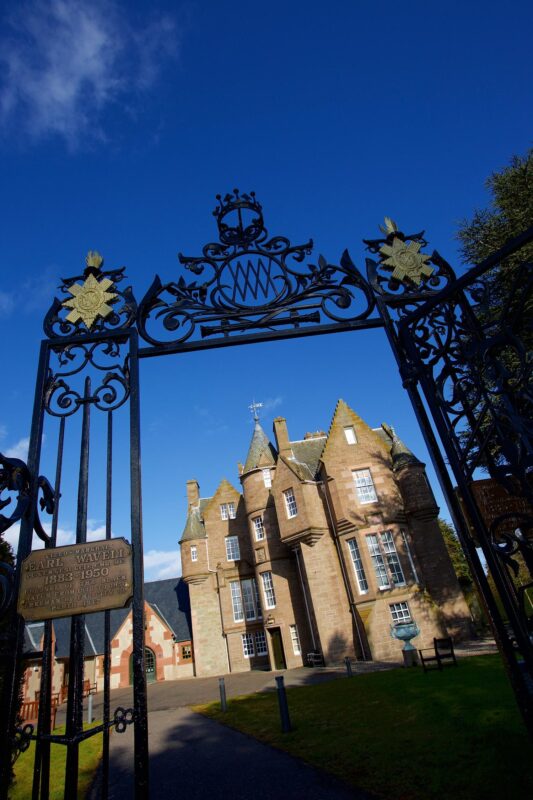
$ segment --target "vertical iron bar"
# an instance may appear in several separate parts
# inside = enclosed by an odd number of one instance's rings
[[[141,487],[140,420],[139,375],[138,341],[137,332],[132,330],[130,334],[130,464],[131,518],[134,592],[133,605],[133,671],[135,720],[134,727],[135,795],[136,800],[149,800],[149,767],[148,734],[144,636],[144,600],[142,510]]]
[[[70,738],[74,738],[83,730],[83,681],[84,667],[85,615],[76,615],[71,618],[71,634],[69,664],[69,678],[66,735]],[[86,543],[87,530],[88,489],[89,467],[91,380],[86,376],[83,404],[83,412],[81,438],[76,537],[76,544]],[[74,800],[77,796],[79,749],[79,742],[75,740],[67,744],[67,757],[65,779],[65,800]]]
[[[104,683],[103,716],[104,727],[103,736],[102,775],[102,781],[101,794],[102,800],[107,800],[108,794],[109,772],[109,735],[110,701],[110,663],[111,659],[110,648],[110,610],[105,610],[104,615]],[[112,458],[113,436],[113,412],[109,411],[107,415],[107,453],[106,476],[106,539],[111,539],[112,507]]]
[[[4,722],[0,727],[0,800],[6,800],[11,776],[11,758],[12,738],[14,734],[19,708],[18,686],[19,672],[22,667],[22,658],[25,624],[23,618],[16,613],[16,605],[19,593],[21,564],[31,550],[38,488],[37,481],[42,441],[43,423],[43,402],[47,376],[49,353],[47,341],[42,341],[40,350],[32,418],[32,423],[27,463],[31,482],[29,507],[21,522],[14,580],[14,599],[8,625],[13,630],[12,639],[13,645],[5,660],[5,671],[2,691],[1,718]]]
[[[51,733],[51,695],[53,684],[53,670],[54,660],[52,650],[52,620],[45,620],[42,668],[39,699],[40,697],[38,728],[40,734],[45,735]],[[50,766],[50,741],[38,739],[36,743],[34,773],[32,797],[35,800],[39,797],[39,784],[41,800],[46,800],[49,796]],[[65,418],[61,417],[60,421],[57,450],[54,490],[54,504],[49,547],[54,548],[57,542],[57,533],[64,444]]]

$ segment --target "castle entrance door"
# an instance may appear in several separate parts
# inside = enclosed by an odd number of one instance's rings
[[[79,744],[93,734],[103,734],[102,800],[107,797],[110,728],[122,733],[131,723],[134,729],[135,798],[147,800],[149,789],[140,448],[139,364],[141,359],[244,344],[374,328],[384,329],[474,576],[527,727],[533,733],[533,654],[531,613],[512,578],[518,552],[533,576],[533,470],[531,322],[533,265],[525,248],[533,242],[533,226],[459,278],[437,251],[426,255],[424,233],[405,234],[387,217],[379,239],[364,240],[369,256],[363,276],[345,249],[337,264],[320,255],[310,263],[313,241],[294,246],[286,236],[269,237],[255,193],[235,192],[219,197],[215,212],[219,241],[206,244],[198,257],[179,256],[180,264],[195,277],[183,274],[165,284],[157,276],[138,307],[131,287],[122,285],[124,269],[103,269],[103,257],[90,251],[83,273],[64,279],[45,319],[38,369],[27,463],[0,454],[0,510],[11,504],[11,516],[0,514],[0,533],[21,522],[16,567],[0,560],[0,653],[2,664],[2,693],[0,743],[0,800],[7,798],[12,758],[35,741],[33,798],[49,798],[51,743],[66,748],[65,798],[77,797]],[[131,576],[123,570],[124,557],[115,556],[117,570],[108,577],[108,567],[67,573],[79,602],[51,601],[45,612],[38,727],[17,725],[19,685],[25,655],[25,597],[19,605],[22,565],[39,538],[49,553],[51,573],[40,577],[58,579],[60,558],[50,553],[58,544],[60,497],[67,487],[77,506],[76,545],[81,552],[116,552],[117,544],[111,528],[115,450],[129,475],[119,499],[131,512]],[[110,709],[111,609],[124,604],[118,585],[132,590],[133,707]],[[103,610],[104,696],[102,724],[83,730],[84,614],[97,610]],[[69,685],[65,734],[50,731],[54,651],[52,620],[75,608],[70,627]],[[99,501],[106,539],[88,543],[88,494],[96,474],[100,478]],[[487,472],[504,498],[503,506],[484,508],[474,490],[479,467]],[[286,667],[279,627],[270,633],[276,668]],[[43,437],[51,459],[51,484],[40,472]],[[116,446],[116,430],[127,431],[130,452]],[[483,552],[496,592],[489,583],[477,549]],[[346,364],[354,364],[354,352],[346,351]],[[76,463],[64,455],[72,446]]]
[[[282,670],[286,669],[286,663],[280,627],[277,628],[269,628],[268,630],[271,640],[272,650],[275,670]]]

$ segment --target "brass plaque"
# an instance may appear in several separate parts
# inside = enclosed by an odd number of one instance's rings
[[[27,620],[43,620],[124,607],[132,597],[133,585],[132,547],[123,537],[104,540],[34,551],[22,562],[21,583],[17,611]]]

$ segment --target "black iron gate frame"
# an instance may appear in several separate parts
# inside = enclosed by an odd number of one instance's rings
[[[500,544],[481,516],[470,486],[474,469],[462,451],[456,420],[464,418],[475,425],[476,406],[463,391],[461,413],[447,405],[434,373],[440,357],[446,361],[446,376],[460,381],[445,349],[450,336],[470,347],[476,338],[479,353],[490,354],[491,341],[474,315],[480,282],[489,271],[533,240],[533,227],[459,279],[438,253],[424,255],[424,233],[405,235],[386,217],[382,238],[364,242],[377,259],[367,258],[367,278],[358,271],[346,250],[336,266],[319,255],[317,263],[300,266],[312,251],[313,241],[294,246],[283,236],[268,238],[260,206],[253,193],[240,195],[237,190],[219,199],[215,211],[220,241],[204,246],[201,257],[178,257],[184,267],[204,280],[187,283],[183,277],[164,285],[157,276],[138,309],[130,287],[120,290],[124,269],[103,272],[100,254],[89,252],[83,274],[62,280],[61,292],[71,297],[55,300],[45,320],[46,339],[41,346],[27,465],[0,455],[0,490],[17,494],[17,506],[9,518],[0,514],[0,533],[20,519],[21,529],[15,570],[3,563],[0,575],[0,610],[9,620],[2,633],[1,655],[4,662],[3,713],[9,723],[2,735],[1,798],[6,798],[10,767],[8,755],[20,752],[36,740],[33,800],[49,796],[50,744],[54,742],[67,746],[65,798],[77,797],[79,743],[98,731],[104,734],[101,797],[107,797],[110,728],[121,732],[134,723],[135,797],[149,797],[147,704],[144,656],[144,613],[139,404],[139,360],[166,354],[352,330],[384,327],[501,651],[527,727],[533,733],[533,659],[530,633],[507,573],[511,555],[519,550],[530,568],[533,560],[527,536]],[[111,539],[113,439],[113,412],[128,401],[130,405],[130,483],[133,566],[133,644],[134,708],[110,710],[110,611],[105,611],[104,699],[102,724],[83,731],[84,616],[72,617],[66,734],[51,733],[52,622],[45,622],[43,652],[24,653],[24,619],[15,613],[22,561],[31,551],[34,532],[48,549],[56,547],[66,418],[82,410],[76,543],[86,541],[91,409],[103,411],[107,416],[106,485],[106,539]],[[37,733],[31,725],[17,726],[18,685],[25,657],[42,658],[40,705]],[[489,474],[508,487],[510,474],[524,496],[531,495],[532,447],[529,439],[513,463],[489,465]],[[60,418],[54,486],[38,474],[45,413]],[[482,549],[508,617],[511,630],[505,625],[476,550]],[[86,375],[82,391],[72,387],[70,379],[90,369],[103,377],[95,389]],[[44,531],[37,502],[52,518],[50,536]],[[450,476],[450,468],[471,523],[468,527]],[[532,264],[522,266],[527,278],[523,291],[530,291]],[[434,334],[447,340],[432,350],[427,341]],[[531,364],[528,359],[522,380],[530,380]],[[460,336],[454,326],[458,314],[463,316]],[[493,418],[499,415],[497,404],[488,401]],[[510,424],[521,424],[517,410]],[[50,367],[51,357],[59,363],[55,370]],[[530,532],[533,519],[522,524]],[[446,324],[438,315],[448,313]],[[139,335],[147,345],[139,348]]]

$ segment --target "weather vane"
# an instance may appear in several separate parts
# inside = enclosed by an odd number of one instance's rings
[[[257,410],[263,407],[263,403],[257,403],[256,404],[255,399],[249,407],[253,415],[254,421],[257,422],[259,421],[259,417],[257,413]]]

